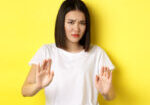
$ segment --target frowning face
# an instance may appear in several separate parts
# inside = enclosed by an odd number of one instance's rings
[[[66,37],[66,39],[67,37],[66,42],[77,43],[78,43],[83,36],[85,32],[86,28],[86,22],[84,13],[78,10],[74,10],[69,12],[68,12],[65,17],[65,21],[64,25]]]

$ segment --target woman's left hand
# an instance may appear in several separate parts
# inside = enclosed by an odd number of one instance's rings
[[[98,91],[99,92],[103,95],[107,95],[109,92],[111,88],[112,84],[112,71],[110,71],[108,67],[102,67],[100,71],[100,73],[101,74],[97,75],[96,74],[95,85]]]

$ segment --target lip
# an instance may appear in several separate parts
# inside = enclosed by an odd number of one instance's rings
[[[79,34],[72,34],[73,37],[79,37]]]

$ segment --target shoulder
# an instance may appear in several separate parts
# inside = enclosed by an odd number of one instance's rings
[[[44,51],[46,55],[50,55],[56,53],[57,53],[57,48],[55,43],[47,43],[49,44],[45,44],[42,46]]]
[[[91,50],[93,50],[95,52],[99,53],[104,52],[104,49],[101,47],[95,44],[91,44]]]
[[[41,48],[45,50],[48,49],[53,49],[55,47],[55,43],[46,43],[48,44],[43,44]]]

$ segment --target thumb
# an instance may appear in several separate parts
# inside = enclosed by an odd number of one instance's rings
[[[99,76],[97,75],[96,74],[95,82],[97,83],[99,80]]]
[[[54,71],[51,71],[50,76],[53,77],[54,75]]]
[[[54,72],[55,71],[51,71],[50,75],[49,76],[49,83],[53,80]]]

